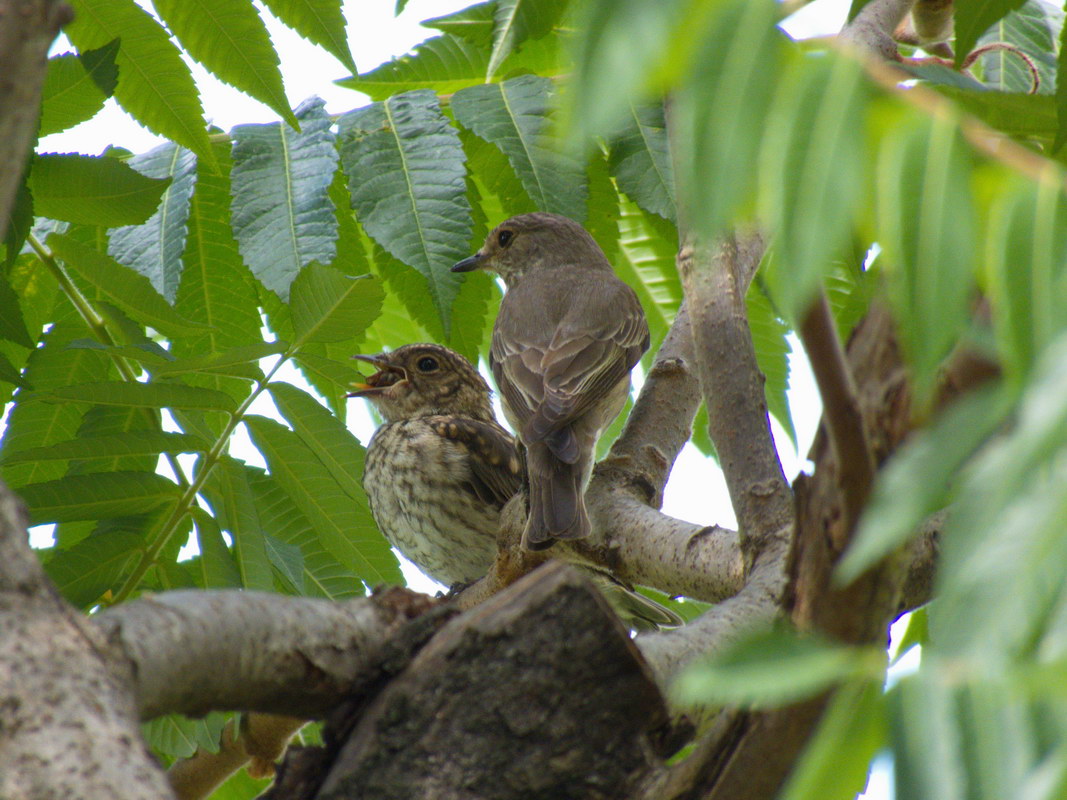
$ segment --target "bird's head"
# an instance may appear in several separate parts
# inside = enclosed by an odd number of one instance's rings
[[[426,343],[404,345],[396,350],[376,355],[354,355],[356,359],[372,364],[378,370],[361,383],[353,383],[348,397],[363,397],[371,401],[388,422],[405,419],[440,414],[456,415],[489,421],[494,419],[490,402],[490,390],[485,380],[465,357],[443,346]]]
[[[481,269],[497,273],[510,287],[529,270],[578,264],[610,268],[608,261],[594,239],[581,225],[566,217],[554,214],[537,212],[515,216],[505,221],[492,230],[477,253],[452,266],[451,272],[465,272]]]

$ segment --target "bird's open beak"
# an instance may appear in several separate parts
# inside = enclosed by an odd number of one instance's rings
[[[377,368],[376,372],[369,376],[365,382],[352,382],[349,387],[354,390],[346,395],[348,397],[367,397],[382,393],[391,386],[407,378],[406,372],[403,368],[388,363],[384,354],[378,355],[367,355],[357,354],[352,358],[372,364]]]
[[[478,252],[473,255],[460,261],[453,266],[450,271],[454,273],[459,273],[472,271],[479,268],[482,257]]]

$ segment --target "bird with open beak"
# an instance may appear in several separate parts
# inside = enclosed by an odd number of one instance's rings
[[[364,397],[376,406],[386,421],[373,435],[367,450],[363,481],[375,520],[386,539],[429,576],[449,586],[469,584],[488,572],[496,556],[502,509],[513,495],[522,491],[524,468],[520,448],[513,436],[495,421],[491,407],[489,386],[472,364],[460,354],[436,344],[409,344],[385,354],[354,357],[373,365],[376,371],[362,383],[353,384],[351,396]],[[627,625],[640,631],[683,623],[675,613],[638,593],[606,571],[586,564],[583,568]]]
[[[601,248],[581,225],[560,215],[533,212],[508,219],[493,230],[477,253],[453,266],[454,273],[482,269],[499,274],[507,288],[493,330],[489,362],[502,397],[505,413],[527,450],[530,512],[522,540],[531,549],[545,549],[557,539],[579,538],[590,530],[584,499],[599,436],[621,411],[630,390],[630,371],[649,347],[649,331],[645,315],[633,290],[617,278]]]

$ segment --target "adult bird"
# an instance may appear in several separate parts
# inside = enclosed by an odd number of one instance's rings
[[[453,266],[454,273],[485,269],[500,275],[507,288],[493,330],[489,363],[502,396],[505,413],[527,450],[530,505],[523,541],[531,549],[545,549],[556,540],[586,536],[590,527],[584,499],[599,436],[621,411],[630,390],[630,371],[650,345],[646,318],[633,290],[618,278],[600,247],[581,225],[561,215],[533,212],[508,219],[493,230],[477,253]]]
[[[461,355],[437,344],[409,344],[385,354],[355,356],[377,369],[364,383],[353,384],[351,396],[364,397],[374,404],[385,420],[368,445],[363,481],[375,520],[383,534],[400,552],[434,580],[449,586],[468,584],[487,574],[497,554],[497,538],[502,508],[523,486],[524,466],[520,448],[509,432],[497,423],[491,408],[489,386],[469,361]],[[681,619],[668,609],[639,594],[607,572],[587,565],[583,567],[626,623],[639,630],[681,624]]]

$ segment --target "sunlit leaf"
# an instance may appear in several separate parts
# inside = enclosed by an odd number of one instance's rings
[[[297,123],[290,109],[282,84],[278,58],[265,25],[253,5],[245,0],[153,0],[153,7],[187,52],[218,78],[268,106],[287,122],[295,127]]]
[[[64,28],[64,32],[81,52],[101,47],[119,39],[120,47],[115,60],[119,68],[119,78],[114,96],[126,111],[152,131],[192,150],[210,162],[212,158],[199,95],[189,68],[182,59],[178,48],[161,25],[132,0],[71,0],[75,13],[73,22]]]
[[[350,71],[355,72],[356,68],[349,48],[342,0],[264,0],[264,4],[278,19],[308,40],[322,47],[333,55]]]

